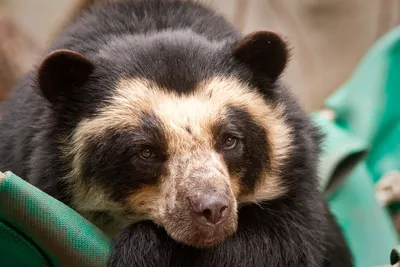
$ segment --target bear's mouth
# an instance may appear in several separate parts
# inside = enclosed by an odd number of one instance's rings
[[[186,244],[186,245],[198,248],[209,248],[217,246],[225,241],[233,232],[229,230],[222,226],[218,227],[219,226],[214,226],[207,229],[197,229],[193,232],[193,236],[191,236],[175,239],[175,241]]]
[[[171,238],[177,242],[185,245],[197,248],[209,248],[217,246],[222,243],[237,230],[237,212],[233,209],[229,212],[229,216],[223,222],[212,225],[197,222],[189,212],[185,214],[185,216],[180,217],[175,216],[161,224]]]
[[[199,246],[203,247],[212,246],[219,243],[223,242],[227,237],[230,233],[226,231],[226,226],[221,223],[221,224],[217,225],[207,226],[199,228],[198,229],[201,235],[201,236],[198,241],[199,245]]]

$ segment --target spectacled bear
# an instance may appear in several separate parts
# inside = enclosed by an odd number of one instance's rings
[[[34,70],[24,77],[4,106],[0,126],[0,170],[12,171],[47,193],[70,206],[115,239],[108,266],[167,267],[291,267],[352,267],[351,254],[345,241],[318,188],[317,167],[320,135],[280,78],[289,60],[288,44],[277,34],[270,31],[258,31],[244,36],[222,17],[207,7],[193,1],[141,0],[135,1],[122,0],[93,6],[77,17],[63,32]]]

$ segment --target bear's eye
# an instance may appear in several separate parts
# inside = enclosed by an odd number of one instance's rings
[[[227,136],[229,137],[226,137],[223,143],[223,149],[227,150],[231,150],[231,149],[235,148],[238,142],[238,139],[237,138],[232,136]]]
[[[156,153],[152,150],[149,148],[145,148],[140,151],[140,157],[145,160],[150,160],[155,158],[156,157]]]

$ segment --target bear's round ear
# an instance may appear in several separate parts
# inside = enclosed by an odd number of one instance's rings
[[[89,76],[94,71],[94,64],[88,59],[80,53],[68,50],[56,50],[48,55],[42,62],[38,70],[38,85],[42,94],[50,103],[55,104],[61,95],[68,95],[73,87],[81,86],[86,82]]]
[[[276,33],[269,31],[257,31],[246,36],[236,44],[233,54],[238,61],[246,65],[257,75],[261,75],[267,77],[271,82],[275,82],[279,77],[285,68],[289,57],[289,51],[286,42]]]

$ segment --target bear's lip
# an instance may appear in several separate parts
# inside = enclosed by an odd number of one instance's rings
[[[230,205],[228,213],[224,220],[216,224],[204,222],[196,220],[197,217],[191,214],[192,210],[188,201],[186,206],[175,207],[175,209],[168,210],[159,220],[159,224],[165,229],[169,236],[177,242],[189,246],[197,248],[207,248],[214,247],[222,243],[237,230],[238,219],[235,210],[236,205]]]
[[[193,220],[197,222],[199,225],[204,226],[208,228],[217,228],[223,224],[225,222],[226,222],[230,215],[231,211],[231,209],[230,208],[227,212],[227,213],[223,220],[220,221],[215,224],[213,224],[209,222],[203,217],[199,218],[197,215],[196,217],[194,212],[190,212],[190,214]]]
[[[193,233],[197,233],[192,236],[186,237],[179,235],[177,236],[172,233],[168,231],[170,229],[165,229],[172,239],[173,239],[177,242],[199,249],[204,248],[204,249],[214,247],[218,245],[227,239],[235,231],[226,231],[226,227],[224,224],[214,225],[210,226],[196,223],[198,225],[194,229],[192,228]]]
[[[224,233],[224,229],[223,231],[224,225],[222,224],[215,225],[209,224],[211,225],[198,225],[201,226],[197,229],[202,232],[203,232],[202,237],[198,237],[196,241],[194,242],[188,242],[188,244],[199,248],[206,248],[213,247],[220,244],[221,243],[227,238],[228,238],[229,234]]]

